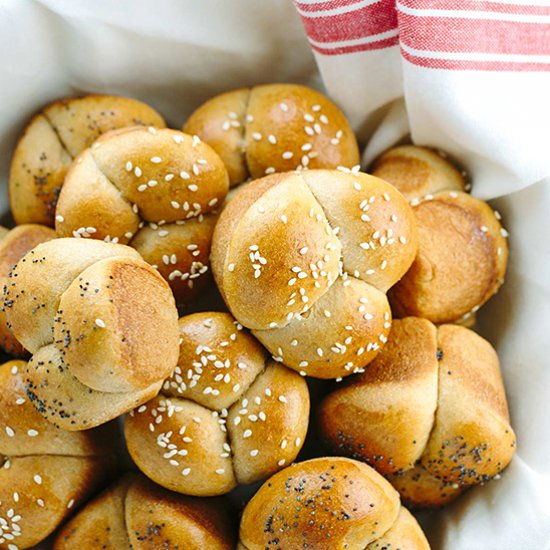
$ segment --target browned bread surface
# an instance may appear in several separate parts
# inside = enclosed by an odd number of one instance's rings
[[[498,475],[510,462],[515,451],[515,436],[509,422],[506,398],[497,355],[489,343],[469,329],[455,325],[443,325],[437,328],[427,320],[410,317],[394,321],[387,345],[365,371],[326,397],[319,409],[320,434],[334,451],[369,463],[391,480],[409,503],[419,506],[435,506],[445,504],[460,494],[468,486],[487,481]]]
[[[73,159],[103,133],[118,128],[139,125],[165,127],[164,120],[154,109],[135,99],[105,95],[87,95],[89,96],[62,99],[45,106],[40,112],[32,118],[20,137],[12,159],[9,180],[10,205],[16,224],[37,223],[53,226],[57,199],[67,171]]]
[[[200,496],[211,496],[227,493],[239,483],[249,483],[263,479],[293,461],[301,448],[307,432],[309,412],[309,395],[306,383],[298,374],[267,358],[267,353],[257,341],[227,313],[204,312],[180,318],[181,347],[178,365],[164,384],[161,395],[131,412],[125,419],[125,435],[129,452],[139,468],[159,485],[181,493]]]
[[[203,104],[190,116],[183,128],[186,133],[197,135],[213,147],[226,164],[232,185],[240,184],[249,177],[253,179],[276,172],[321,168],[352,167],[359,164],[359,151],[353,131],[342,112],[327,98],[315,90],[295,84],[268,84],[246,89],[239,89],[216,96]]]
[[[9,275],[15,264],[34,247],[41,243],[55,238],[55,232],[48,227],[36,224],[24,224],[9,230],[0,240],[0,287],[2,294],[4,286],[8,284],[9,280]],[[0,307],[0,345],[5,351],[11,355],[19,357],[24,356],[26,352],[7,326],[6,316],[4,307]]]
[[[419,244],[417,255],[408,272],[389,292],[389,297],[395,316],[413,315],[426,318],[437,324],[464,320],[473,314],[498,290],[504,279],[508,253],[505,230],[501,226],[498,213],[493,212],[488,204],[465,193],[451,191],[439,193],[413,207],[418,226]]]
[[[14,335],[33,355],[27,369],[26,385],[36,407],[49,420],[65,429],[78,430],[95,426],[117,416],[154,395],[177,362],[179,338],[175,303],[168,285],[156,271],[139,257],[136,251],[126,246],[79,239],[56,239],[39,245],[22,258],[13,270],[3,299],[7,318]],[[29,324],[29,311],[33,321]]]
[[[240,189],[222,211],[214,232],[212,251],[212,267],[214,276],[226,303],[237,320],[252,330],[277,360],[298,371],[320,378],[335,378],[361,371],[385,343],[391,322],[391,315],[385,293],[406,272],[414,258],[417,245],[416,228],[411,208],[399,192],[382,180],[353,170],[312,170],[272,175],[250,183]]]
[[[154,550],[162,548],[173,550],[231,550],[235,545],[235,530],[228,509],[227,503],[221,499],[194,498],[172,493],[155,485],[141,476],[127,475],[80,511],[59,533],[54,544],[54,550],[70,550],[76,547],[85,548],[112,548],[118,550]]]
[[[25,361],[14,360],[0,365],[0,453],[2,461],[0,469],[0,516],[3,520],[0,529],[0,547],[9,549],[11,545],[21,548],[28,548],[40,542],[56,529],[66,516],[87,497],[95,491],[111,474],[114,463],[107,443],[113,436],[109,427],[75,433],[67,432],[55,427],[44,419],[34,408],[25,391],[24,379]]]

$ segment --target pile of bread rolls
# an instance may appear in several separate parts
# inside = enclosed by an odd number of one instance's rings
[[[53,534],[53,548],[294,550],[299,548],[365,550],[427,550],[430,546],[414,516],[403,505],[441,507],[473,486],[499,477],[514,456],[515,444],[498,357],[490,344],[473,331],[477,311],[502,285],[509,252],[499,214],[470,194],[466,174],[437,149],[403,144],[382,154],[365,172],[360,169],[359,149],[352,128],[339,108],[317,91],[293,84],[270,84],[226,92],[197,107],[180,130],[170,128],[153,108],[131,98],[97,95],[64,99],[45,106],[31,119],[14,149],[9,177],[9,197],[15,227],[0,230],[0,345],[9,358],[0,368],[0,549],[29,549]]]

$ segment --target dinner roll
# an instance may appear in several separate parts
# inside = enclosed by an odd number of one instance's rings
[[[14,360],[0,365],[0,456],[2,460],[0,471],[0,549],[31,548],[52,533],[67,515],[102,484],[112,473],[114,462],[106,443],[112,436],[106,427],[77,433],[63,431],[49,423],[35,410],[26,394],[24,378],[25,361]]]
[[[276,474],[266,481],[245,507],[240,526],[240,545],[247,550],[314,548],[320,550],[346,549],[354,550],[399,548],[403,550],[429,550],[429,545],[416,520],[400,506],[398,494],[385,479],[368,466],[359,462],[345,458],[318,458],[295,464]]]
[[[368,462],[384,475],[406,474],[417,465],[423,466],[402,479],[396,479],[397,489],[403,489],[408,501],[414,504],[442,504],[461,493],[460,488],[487,481],[498,475],[510,462],[515,451],[515,435],[510,425],[506,398],[497,355],[489,343],[471,330],[455,325],[435,326],[427,320],[412,317],[394,321],[388,343],[368,368],[345,386],[328,395],[319,408],[320,435],[335,452]]]
[[[212,251],[212,267],[214,276],[228,307],[238,321],[250,329],[278,361],[305,374],[320,378],[337,378],[360,371],[378,352],[386,340],[391,322],[391,315],[385,293],[407,271],[416,253],[417,237],[412,211],[405,199],[394,187],[380,179],[354,170],[309,170],[268,176],[243,186],[222,211],[214,232]]]
[[[181,347],[178,365],[164,384],[160,396],[131,412],[125,419],[125,433],[128,450],[140,470],[159,485],[181,493],[200,496],[214,496],[229,492],[239,483],[248,484],[265,478],[293,461],[301,448],[307,432],[309,413],[309,395],[306,383],[298,374],[267,358],[267,354],[260,344],[227,313],[204,312],[180,318]]]
[[[55,232],[48,227],[36,224],[25,224],[16,227],[11,230],[6,230],[0,234],[0,288],[4,288],[9,282],[9,274],[16,263],[27,253],[38,244],[55,238]],[[14,336],[8,327],[4,307],[0,307],[0,347],[9,354],[17,357],[21,357],[25,355],[25,350]]]
[[[45,418],[64,429],[71,430],[87,429],[105,422],[152,398],[177,363],[179,339],[176,308],[171,291],[161,276],[130,247],[83,239],[56,239],[39,245],[23,257],[14,268],[5,290],[4,305],[9,326],[20,343],[33,354],[26,371],[25,380],[27,392],[33,403]]]
[[[231,550],[235,547],[236,531],[228,510],[228,503],[220,498],[207,499],[177,495],[157,486],[142,476],[128,474],[90,503],[62,528],[55,540],[53,550],[73,550],[77,548],[111,548],[115,550],[154,550],[158,549],[181,550]]]
[[[343,113],[326,97],[313,89],[294,84],[270,84],[236,90],[216,96],[199,107],[189,118],[183,128],[184,132],[197,135],[213,147],[223,160],[228,170],[232,186],[251,178],[255,179],[271,173],[310,168],[335,168],[342,166],[350,168],[360,163],[358,146],[353,132]]]
[[[98,139],[92,146],[81,153],[69,170],[58,202],[56,214],[56,232],[59,237],[91,238],[133,246],[141,253],[144,259],[156,267],[161,275],[169,282],[178,302],[187,302],[193,299],[209,279],[201,276],[208,273],[210,246],[216,215],[216,208],[223,202],[228,190],[228,176],[222,161],[212,149],[198,139],[174,130],[136,127],[111,132]]]
[[[113,129],[138,125],[164,127],[165,123],[160,114],[146,104],[131,98],[104,95],[90,95],[78,98],[68,98],[56,101],[42,108],[31,120],[20,137],[12,159],[9,178],[10,205],[16,224],[37,223],[53,226],[57,199],[66,173],[73,159],[103,133]]]
[[[463,174],[450,162],[446,158],[442,152],[437,152],[429,148],[411,145],[404,145],[395,147],[387,151],[375,160],[371,168],[372,174],[385,180],[393,185],[409,200],[420,199],[428,195],[443,191],[465,191],[466,183]]]
[[[410,269],[389,293],[392,310],[397,317],[412,315],[425,318],[437,324],[467,321],[489,298],[497,292],[504,279],[508,254],[506,238],[507,233],[500,223],[500,215],[492,210],[488,204],[465,193],[451,191],[437,194],[413,207],[418,226],[418,252]]]

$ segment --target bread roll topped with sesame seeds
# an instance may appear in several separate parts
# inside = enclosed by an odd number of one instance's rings
[[[515,452],[515,436],[509,422],[508,408],[497,355],[489,343],[469,329],[455,325],[436,326],[424,319],[410,317],[394,321],[388,343],[366,371],[327,396],[319,408],[320,435],[335,452],[368,462],[384,475],[388,475],[410,503],[420,506],[445,504],[463,492],[463,488],[490,480],[507,467]]]
[[[139,125],[158,127],[164,127],[165,123],[161,115],[144,103],[130,98],[105,95],[88,95],[88,96],[62,99],[47,105],[33,117],[19,139],[12,160],[9,178],[10,205],[16,224],[31,223],[39,223],[53,227],[57,199],[68,169],[73,159],[103,133],[118,128]]]
[[[435,151],[429,148],[411,145],[403,145],[388,150],[375,160],[371,168],[372,174],[385,180],[393,185],[409,200],[420,199],[428,195],[443,191],[465,191],[467,187],[464,176],[452,163],[447,160],[445,154],[440,151]]]
[[[214,232],[212,252],[212,267],[217,284],[232,314],[262,342],[277,360],[304,374],[320,378],[339,378],[359,371],[374,358],[385,342],[391,325],[391,314],[385,292],[401,278],[413,261],[417,247],[416,227],[411,209],[404,197],[391,185],[373,176],[347,170],[314,170],[273,175],[254,181],[240,189],[223,210]]]
[[[169,282],[178,302],[189,302],[208,281],[210,244],[216,218],[216,209],[224,201],[229,185],[227,172],[222,161],[212,149],[198,138],[173,130],[135,127],[107,133],[79,155],[68,171],[56,210],[56,232],[59,237],[91,238],[133,246]]]
[[[508,251],[506,239],[507,233],[500,223],[500,214],[492,210],[488,204],[465,193],[452,191],[439,193],[412,204],[418,226],[419,244],[417,255],[410,269],[388,294],[394,315],[400,317],[411,315],[425,318],[437,324],[458,322],[467,325],[470,317],[492,296],[496,293],[503,282],[506,270]]]
[[[0,236],[0,287],[3,293],[4,286],[8,284],[9,280],[9,274],[16,263],[26,254],[37,245],[41,243],[55,238],[55,232],[48,227],[36,224],[23,224],[12,229]],[[5,350],[8,354],[18,357],[22,357],[26,354],[25,350],[14,336],[7,325],[5,309],[2,305],[0,309],[0,347]]]
[[[306,383],[298,374],[269,359],[263,347],[227,313],[204,312],[180,318],[181,347],[178,365],[164,384],[160,396],[134,410],[125,418],[125,435],[129,452],[142,472],[161,486],[185,494],[201,496],[213,496],[227,493],[238,484],[248,484],[265,478],[293,461],[301,448],[307,432],[309,413],[309,394]]]
[[[108,426],[79,433],[65,432],[46,421],[34,408],[26,393],[25,386],[25,375],[26,365],[24,361],[14,360],[0,365],[0,470],[0,548],[29,548],[40,542],[56,529],[66,516],[109,478],[113,470],[114,461],[107,443],[113,436]]]
[[[25,372],[26,389],[35,406],[49,421],[67,430],[82,430],[104,423],[156,395],[162,384],[177,363],[179,340],[176,308],[172,293],[163,278],[130,247],[84,239],[56,239],[39,245],[23,257],[13,269],[4,293],[4,306],[9,326],[21,345],[33,354]]]
[[[356,550],[394,548],[404,550],[429,550],[429,545],[417,522],[400,504],[398,495],[388,482],[367,465],[345,458],[319,458],[295,464],[276,474],[267,480],[245,507],[240,526],[240,548],[248,550],[313,548],[317,550],[332,550],[337,549]]]
[[[243,182],[250,178],[255,179],[272,173],[315,168],[335,168],[342,166],[349,168],[359,164],[360,158],[355,136],[345,116],[328,98],[311,88],[294,84],[269,84],[248,88],[239,89],[216,96],[199,107],[189,118],[183,128],[184,132],[198,136],[213,147],[223,160],[228,170],[232,186]]]
[[[221,498],[198,498],[175,494],[157,486],[142,476],[129,473],[84,508],[59,531],[52,550],[73,550],[77,548],[111,548],[115,550],[150,550],[159,549],[182,550],[231,550],[235,547],[236,531],[233,519],[230,514],[230,503]]]

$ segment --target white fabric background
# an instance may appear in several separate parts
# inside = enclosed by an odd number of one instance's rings
[[[484,198],[502,197],[495,201],[510,232],[511,255],[507,281],[498,296],[481,310],[479,329],[499,350],[513,418],[519,444],[517,456],[502,479],[474,489],[447,509],[422,516],[433,550],[550,550],[550,417],[547,406],[550,394],[550,178],[550,150],[547,136],[550,123],[550,74],[437,74],[402,61],[397,47],[388,51],[352,54],[345,58],[318,58],[324,85],[345,110],[363,137],[374,134],[364,156],[368,160],[409,132],[418,143],[437,145],[458,157],[473,175],[473,193]],[[43,104],[59,97],[88,91],[130,95],[153,104],[177,128],[192,109],[208,97],[230,88],[262,82],[291,81],[321,87],[321,79],[298,17],[289,0],[133,0],[95,0],[0,0],[0,213],[7,212],[6,175],[15,138],[30,115]]]

